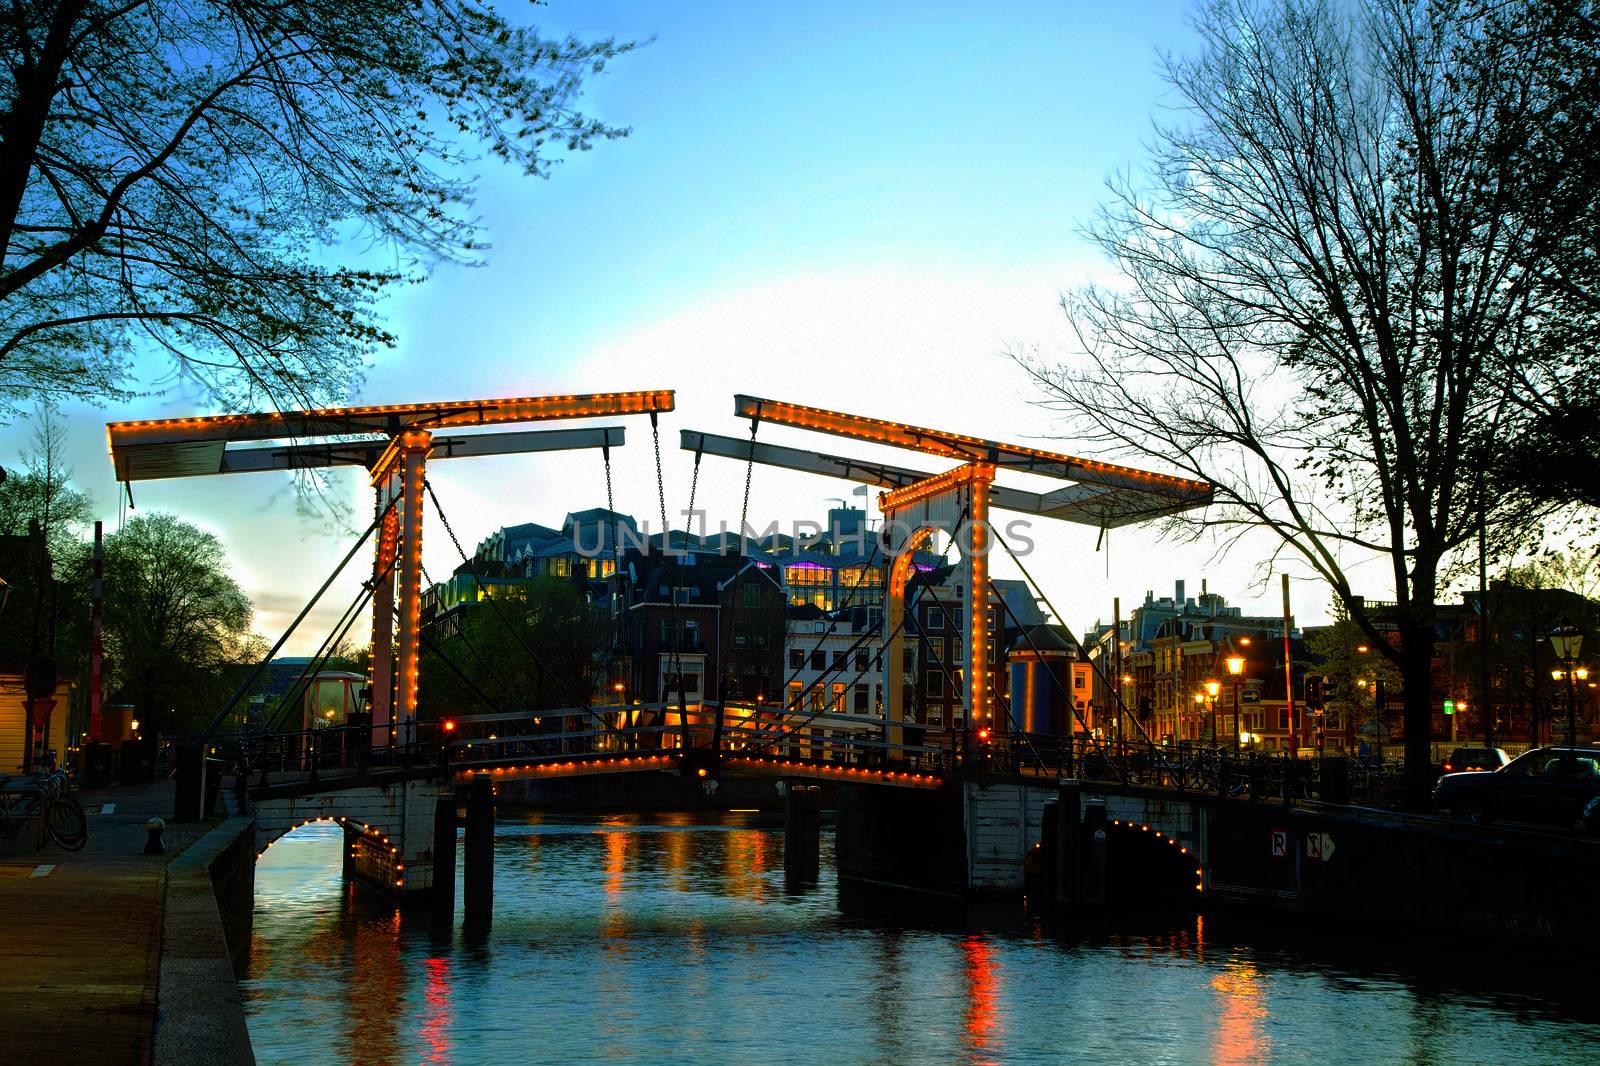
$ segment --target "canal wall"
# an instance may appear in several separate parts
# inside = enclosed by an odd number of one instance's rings
[[[1447,819],[1307,802],[1293,805],[1175,793],[1089,782],[1045,782],[994,775],[967,775],[936,792],[839,785],[836,851],[840,880],[961,900],[1031,892],[1030,875],[1044,875],[1040,897],[1068,901],[1065,910],[1134,909],[1162,901],[1252,913],[1271,912],[1314,922],[1440,936],[1463,936],[1523,946],[1600,945],[1592,894],[1600,879],[1600,842],[1568,833],[1467,825]],[[1050,802],[1058,805],[1054,818],[1043,815]],[[1061,817],[1063,797],[1073,809]]]
[[[231,817],[223,821],[167,864],[155,1025],[151,1057],[156,1066],[189,1066],[193,1064],[254,1064],[254,1059],[237,980],[238,967],[249,945],[254,892],[254,820],[248,817]]]

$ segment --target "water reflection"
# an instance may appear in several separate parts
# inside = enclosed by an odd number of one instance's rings
[[[1218,1015],[1212,1062],[1218,1066],[1232,1066],[1263,1061],[1265,1048],[1262,1027],[1266,1014],[1259,972],[1248,960],[1230,960],[1221,971],[1213,976],[1210,983],[1218,998]]]
[[[962,941],[967,1003],[965,1019],[965,1042],[970,1053],[969,1061],[985,1065],[998,1062],[993,1056],[999,1051],[999,978],[995,948],[982,936],[967,936]]]
[[[1246,928],[1190,914],[1152,918],[1146,925],[1054,931],[1013,910],[956,920],[918,916],[899,902],[876,914],[842,913],[828,832],[815,886],[794,894],[785,878],[781,831],[729,817],[707,825],[685,815],[578,820],[529,814],[498,824],[494,928],[481,943],[429,935],[425,918],[413,923],[364,893],[341,886],[338,831],[308,827],[289,837],[259,865],[255,938],[244,992],[257,1058],[262,1064],[579,1062],[988,1063],[1164,1061],[1168,1062],[1471,1061],[1489,1057],[1508,1062],[1586,1059],[1600,1042],[1594,1004],[1573,985],[1564,999],[1518,994],[1501,958],[1424,975],[1341,952],[1335,939],[1316,955],[1302,932],[1276,939],[1255,921]]]

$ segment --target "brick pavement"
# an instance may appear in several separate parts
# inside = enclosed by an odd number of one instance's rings
[[[6,1061],[21,1063],[126,1064],[148,1062],[155,1019],[167,862],[216,823],[170,824],[174,787],[169,784],[128,786],[76,793],[87,814],[90,840],[82,851],[70,854],[51,844],[35,852],[30,828],[17,841],[0,842],[0,1042]],[[143,856],[145,821],[154,814],[168,820],[165,856]],[[115,813],[101,813],[105,804],[115,804]]]

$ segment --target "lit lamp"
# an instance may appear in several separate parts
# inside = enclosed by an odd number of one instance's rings
[[[1576,685],[1577,676],[1573,665],[1581,652],[1582,634],[1573,627],[1565,626],[1552,632],[1549,637],[1554,653],[1565,664],[1565,670],[1552,670],[1552,678],[1559,681],[1564,676],[1568,684],[1568,745],[1576,745],[1575,721]],[[1588,677],[1585,669],[1582,676]]]
[[[1233,681],[1234,695],[1234,727],[1235,751],[1239,750],[1242,725],[1241,693],[1240,688],[1245,661],[1242,656],[1235,655],[1225,658],[1226,667]]]
[[[1216,717],[1216,703],[1221,687],[1220,682],[1214,679],[1209,679],[1204,682],[1205,692],[1210,701],[1211,707],[1211,715],[1213,719],[1213,725],[1214,743],[1217,722]]]

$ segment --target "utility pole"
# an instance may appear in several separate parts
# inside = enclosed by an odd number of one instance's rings
[[[1292,680],[1291,625],[1289,578],[1288,574],[1282,574],[1283,627],[1283,640],[1285,679],[1285,695],[1289,729],[1288,737],[1290,753],[1297,751],[1295,710]]]
[[[1486,573],[1486,521],[1480,506],[1478,531],[1479,620],[1478,625],[1479,665],[1479,707],[1483,718],[1484,746],[1490,748],[1494,747],[1494,731],[1496,710],[1492,701],[1488,635],[1490,620]]]

